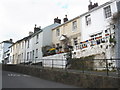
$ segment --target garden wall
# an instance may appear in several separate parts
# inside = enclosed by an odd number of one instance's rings
[[[100,76],[88,74],[79,73],[75,72],[77,73],[70,72],[63,70],[49,69],[37,67],[28,66],[16,65],[3,65],[2,69],[4,70],[20,73],[26,74],[34,76],[48,80],[52,80],[54,81],[63,83],[77,86],[85,88],[120,88],[120,78],[116,77]]]

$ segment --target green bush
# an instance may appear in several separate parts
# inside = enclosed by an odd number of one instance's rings
[[[95,56],[87,56],[89,57],[76,58],[71,59],[70,65],[71,63],[70,69],[83,70],[93,70],[94,60],[93,61],[94,57]]]

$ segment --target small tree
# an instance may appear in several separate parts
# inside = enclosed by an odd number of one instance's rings
[[[120,11],[116,13],[115,12],[112,18],[112,21],[115,25],[117,23],[120,18]]]

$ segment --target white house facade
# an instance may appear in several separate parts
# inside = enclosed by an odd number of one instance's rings
[[[86,55],[90,55],[90,50],[97,54],[104,48],[97,48],[97,45],[102,45],[99,47],[107,47],[105,48],[104,52],[106,52],[105,50],[108,50],[108,52],[112,51],[111,50],[109,46],[109,44],[111,44],[109,40],[111,38],[109,37],[114,38],[115,36],[115,28],[116,28],[114,24],[111,24],[112,19],[113,15],[117,12],[117,5],[116,0],[107,2],[104,4],[100,6],[96,6],[96,7],[88,11],[88,12],[81,15],[80,16],[80,23],[81,37],[81,41],[78,47],[75,51],[79,49],[81,52],[81,50],[85,50],[89,53],[84,53],[84,57]],[[115,52],[111,52],[111,53],[112,54],[108,53],[107,54],[106,58],[114,58],[115,56]],[[96,50],[92,50],[92,48],[96,48]],[[77,57],[82,57],[79,55],[77,55]],[[98,49],[98,53],[96,53],[97,51]]]
[[[84,41],[89,39],[93,36],[92,35],[102,32],[102,36],[104,36],[105,32],[106,34],[105,30],[108,30],[108,33],[110,28],[112,34],[113,27],[110,27],[111,19],[113,15],[113,14],[117,12],[117,5],[116,0],[112,1],[114,0],[107,2],[104,4],[100,6],[98,6],[89,11],[88,12],[81,15],[80,14],[81,19],[80,17],[81,25],[80,23],[82,32],[82,39],[81,37],[82,41]]]
[[[0,63],[4,62],[2,63],[8,63],[10,61],[8,59],[9,55],[8,57],[9,47],[13,44],[12,39],[8,40],[7,40],[0,43]]]
[[[36,26],[35,24],[34,32],[29,32],[29,36],[25,37],[22,39],[17,41],[11,46],[10,47],[10,60],[12,64],[21,64],[19,63],[23,64],[24,63],[31,64],[29,63],[33,64],[37,63],[42,62],[43,53],[42,51],[42,47],[48,45],[52,45],[52,28],[57,27],[55,26],[59,25],[58,23],[54,23],[54,24],[48,26],[42,29],[40,27],[36,27]]]

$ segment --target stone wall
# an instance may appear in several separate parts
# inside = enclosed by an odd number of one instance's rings
[[[118,58],[120,58],[120,39],[119,41],[120,37],[120,18],[118,17],[116,24],[115,22],[116,26],[115,34],[116,38],[116,49],[115,47],[116,53],[116,58],[120,59]],[[117,5],[118,12],[120,13],[120,1],[118,0]],[[117,62],[117,67],[119,67],[120,69],[120,61],[119,59]]]
[[[63,83],[77,86],[85,88],[120,88],[120,78],[114,77],[100,76],[88,74],[78,73],[77,72],[75,73],[76,72],[72,73],[64,70],[62,70],[46,69],[28,66],[8,65],[3,65],[3,70],[11,71],[15,72],[22,73],[34,76],[48,80],[52,80],[54,81]]]

